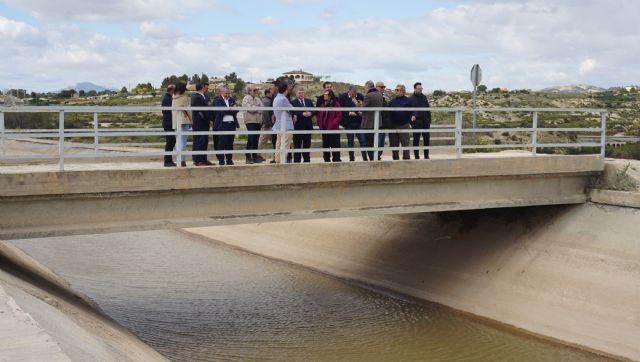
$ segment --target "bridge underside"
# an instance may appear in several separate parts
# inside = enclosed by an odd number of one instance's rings
[[[248,166],[175,169],[85,171],[75,172],[47,172],[23,174],[0,174],[0,239],[9,239],[109,232],[278,221],[287,220],[427,212],[474,209],[581,203],[586,201],[585,189],[603,169],[603,160],[598,156],[557,156],[474,158],[394,162],[326,164],[291,164],[274,167]]]

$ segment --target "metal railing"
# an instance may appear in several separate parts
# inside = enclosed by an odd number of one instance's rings
[[[288,152],[352,152],[371,151],[377,157],[382,150],[401,151],[447,149],[455,150],[455,157],[460,158],[465,150],[476,149],[530,149],[531,155],[536,156],[540,148],[559,148],[596,147],[600,148],[600,156],[604,157],[605,145],[607,109],[573,108],[475,108],[479,114],[496,112],[511,113],[530,113],[531,127],[494,128],[463,128],[463,114],[472,112],[472,109],[459,107],[447,108],[434,107],[428,108],[323,108],[322,111],[361,112],[374,112],[374,127],[370,129],[346,130],[271,130],[251,131],[239,129],[235,131],[182,131],[181,125],[177,125],[176,131],[168,132],[158,128],[100,128],[99,114],[114,113],[154,113],[158,114],[162,111],[272,111],[319,112],[320,108],[308,107],[285,108],[271,107],[182,107],[178,108],[154,106],[116,106],[112,107],[94,106],[27,106],[23,107],[0,107],[0,161],[21,161],[51,159],[57,159],[61,171],[65,170],[65,159],[113,157],[156,157],[168,155],[175,156],[178,161],[184,156],[196,155],[243,154],[255,153],[268,154],[280,153],[281,160],[285,160]],[[182,151],[180,142],[183,136],[208,135],[278,135],[282,137],[299,134],[375,134],[372,147],[286,149],[283,141],[279,149],[242,150]],[[381,112],[396,112],[409,111],[415,112],[428,111],[435,113],[453,113],[454,123],[428,129],[411,129],[381,128]],[[386,147],[379,145],[380,135],[415,132],[434,134],[453,133],[453,145],[408,146]],[[8,113],[58,113],[58,129],[6,129],[4,115]],[[176,148],[172,151],[138,152],[124,149],[121,147],[137,147],[150,144],[142,142],[118,144],[119,143],[100,144],[100,137],[124,137],[169,136],[176,136]],[[557,113],[557,112],[598,115],[597,127],[539,127],[538,116],[542,113]],[[41,155],[22,155],[12,156],[7,154],[7,140],[25,140],[56,139],[58,154]],[[600,142],[564,143],[540,143],[538,134],[551,132],[582,132],[599,134]],[[477,133],[507,132],[524,133],[529,135],[529,142],[508,144],[479,144],[475,142]],[[92,129],[65,128],[65,115],[75,113],[93,114]],[[64,140],[71,138],[93,138],[93,144],[85,143],[69,143]],[[93,153],[68,153],[66,148],[76,148],[93,149]],[[462,142],[465,134],[473,135],[471,144]],[[48,141],[50,145],[41,145],[42,148],[51,147],[54,141]],[[25,148],[39,148],[36,144]]]

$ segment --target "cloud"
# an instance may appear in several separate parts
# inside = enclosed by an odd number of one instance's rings
[[[322,2],[322,0],[279,0],[280,3],[287,5],[310,5],[317,4]]]
[[[210,75],[223,75],[233,71],[246,80],[258,81],[277,76],[283,71],[301,68],[316,74],[332,75],[332,79],[352,82],[360,84],[369,79],[408,84],[421,79],[427,89],[470,89],[469,70],[474,63],[482,65],[485,84],[490,87],[526,88],[538,89],[557,84],[586,83],[603,86],[623,85],[640,78],[636,64],[640,54],[640,35],[634,27],[636,14],[640,12],[640,2],[623,0],[614,8],[604,2],[533,0],[527,2],[478,0],[396,19],[385,17],[383,13],[376,19],[356,18],[346,21],[320,22],[296,29],[264,30],[224,33],[218,28],[205,30],[194,37],[166,29],[159,16],[177,16],[164,10],[150,10],[143,20],[136,22],[141,34],[113,36],[81,29],[73,22],[55,23],[35,26],[0,16],[0,34],[3,40],[0,55],[10,67],[0,67],[0,80],[29,89],[58,89],[63,85],[87,80],[117,88],[130,83],[149,82],[156,84],[169,74],[191,74],[204,72]],[[191,8],[181,5],[168,7],[182,16],[193,16],[197,0]],[[36,0],[19,0],[41,12],[49,2],[33,5]],[[266,16],[259,22],[268,25],[278,23],[278,18]],[[107,20],[116,11],[108,8],[101,16]],[[139,10],[124,16],[133,19],[143,16]],[[87,14],[90,8],[79,4],[78,14]],[[61,8],[69,8],[70,0],[59,0]],[[124,2],[116,0],[114,7],[121,10]],[[301,33],[313,35],[300,42]],[[145,2],[133,0],[133,9]],[[96,7],[91,12],[99,13],[104,8]],[[607,53],[607,58],[594,56]]]
[[[579,74],[584,75],[590,73],[596,68],[597,64],[595,60],[591,59],[587,59],[580,63],[579,68]]]
[[[53,1],[31,0],[4,0],[8,4],[29,11],[36,18],[42,20],[73,20],[90,22],[94,21],[109,22],[133,22],[163,19],[181,19],[193,12],[215,7],[215,1],[197,0],[192,0],[185,2],[169,2],[162,0],[113,0],[109,1],[97,0],[59,0]]]
[[[262,24],[267,25],[272,25],[279,24],[281,21],[281,19],[271,16],[267,16],[262,18],[258,21]]]
[[[326,9],[320,14],[320,18],[328,20],[330,19],[334,19],[335,17],[335,12],[334,12],[330,10]]]

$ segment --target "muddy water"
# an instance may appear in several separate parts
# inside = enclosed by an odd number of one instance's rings
[[[232,249],[217,243],[194,238],[176,231],[154,231],[14,241],[16,245],[66,279],[74,289],[81,291],[97,302],[103,311],[170,359],[178,361],[315,360],[361,360],[365,361],[438,360],[588,361],[602,359],[597,356],[499,330],[433,305],[422,304],[363,288],[296,267]]]

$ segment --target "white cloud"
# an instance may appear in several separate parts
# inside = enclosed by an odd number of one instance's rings
[[[118,88],[129,83],[147,82],[158,83],[167,75],[202,73],[221,75],[234,71],[247,80],[264,80],[287,70],[300,68],[317,74],[332,75],[332,79],[361,83],[369,79],[408,84],[420,79],[428,89],[470,89],[469,70],[474,63],[482,65],[485,83],[490,87],[527,88],[537,89],[559,84],[586,83],[602,86],[629,84],[640,78],[636,64],[640,54],[640,34],[634,27],[636,14],[640,12],[640,2],[620,0],[620,9],[597,1],[569,1],[533,0],[528,2],[480,0],[403,19],[360,19],[302,28],[227,34],[219,28],[208,28],[196,37],[171,31],[157,16],[169,16],[165,10],[154,12],[137,22],[142,35],[130,36],[111,36],[77,28],[72,21],[57,25],[32,26],[15,20],[0,17],[0,34],[3,40],[0,57],[13,66],[0,67],[0,79],[13,85],[36,90],[58,89],[62,86],[85,80]],[[19,1],[41,11],[51,2]],[[193,11],[181,5],[169,9],[185,16],[193,16]],[[262,24],[276,24],[279,20],[272,16],[261,19]],[[79,5],[78,16],[87,16],[90,7]],[[111,8],[101,15],[105,19],[112,17],[115,10]],[[60,7],[69,9],[70,0],[60,0]],[[125,16],[133,19],[142,16],[140,11]],[[299,34],[312,34],[301,43]],[[145,1],[137,0],[132,2],[134,9]],[[116,0],[114,7],[124,6],[124,1]],[[92,8],[92,13],[99,13],[103,7]],[[147,0],[153,5],[159,0]],[[53,12],[59,17],[62,11]],[[607,54],[606,58],[594,55]]]
[[[596,61],[592,59],[587,59],[580,63],[579,68],[579,74],[584,75],[591,73],[596,67],[597,65]]]
[[[326,9],[320,14],[320,18],[328,20],[330,19],[334,19],[335,17],[335,12],[334,12],[330,10]]]
[[[262,18],[258,21],[262,24],[267,25],[273,25],[277,24],[281,22],[281,19],[271,16],[267,16]]]
[[[40,0],[4,0],[8,4],[29,11],[38,19],[45,20],[65,20],[123,22],[136,21],[143,21],[157,19],[178,19],[183,18],[191,12],[215,7],[215,1],[193,0],[183,2],[178,2],[159,0],[112,0],[108,1],[98,0],[58,0],[54,1]]]

